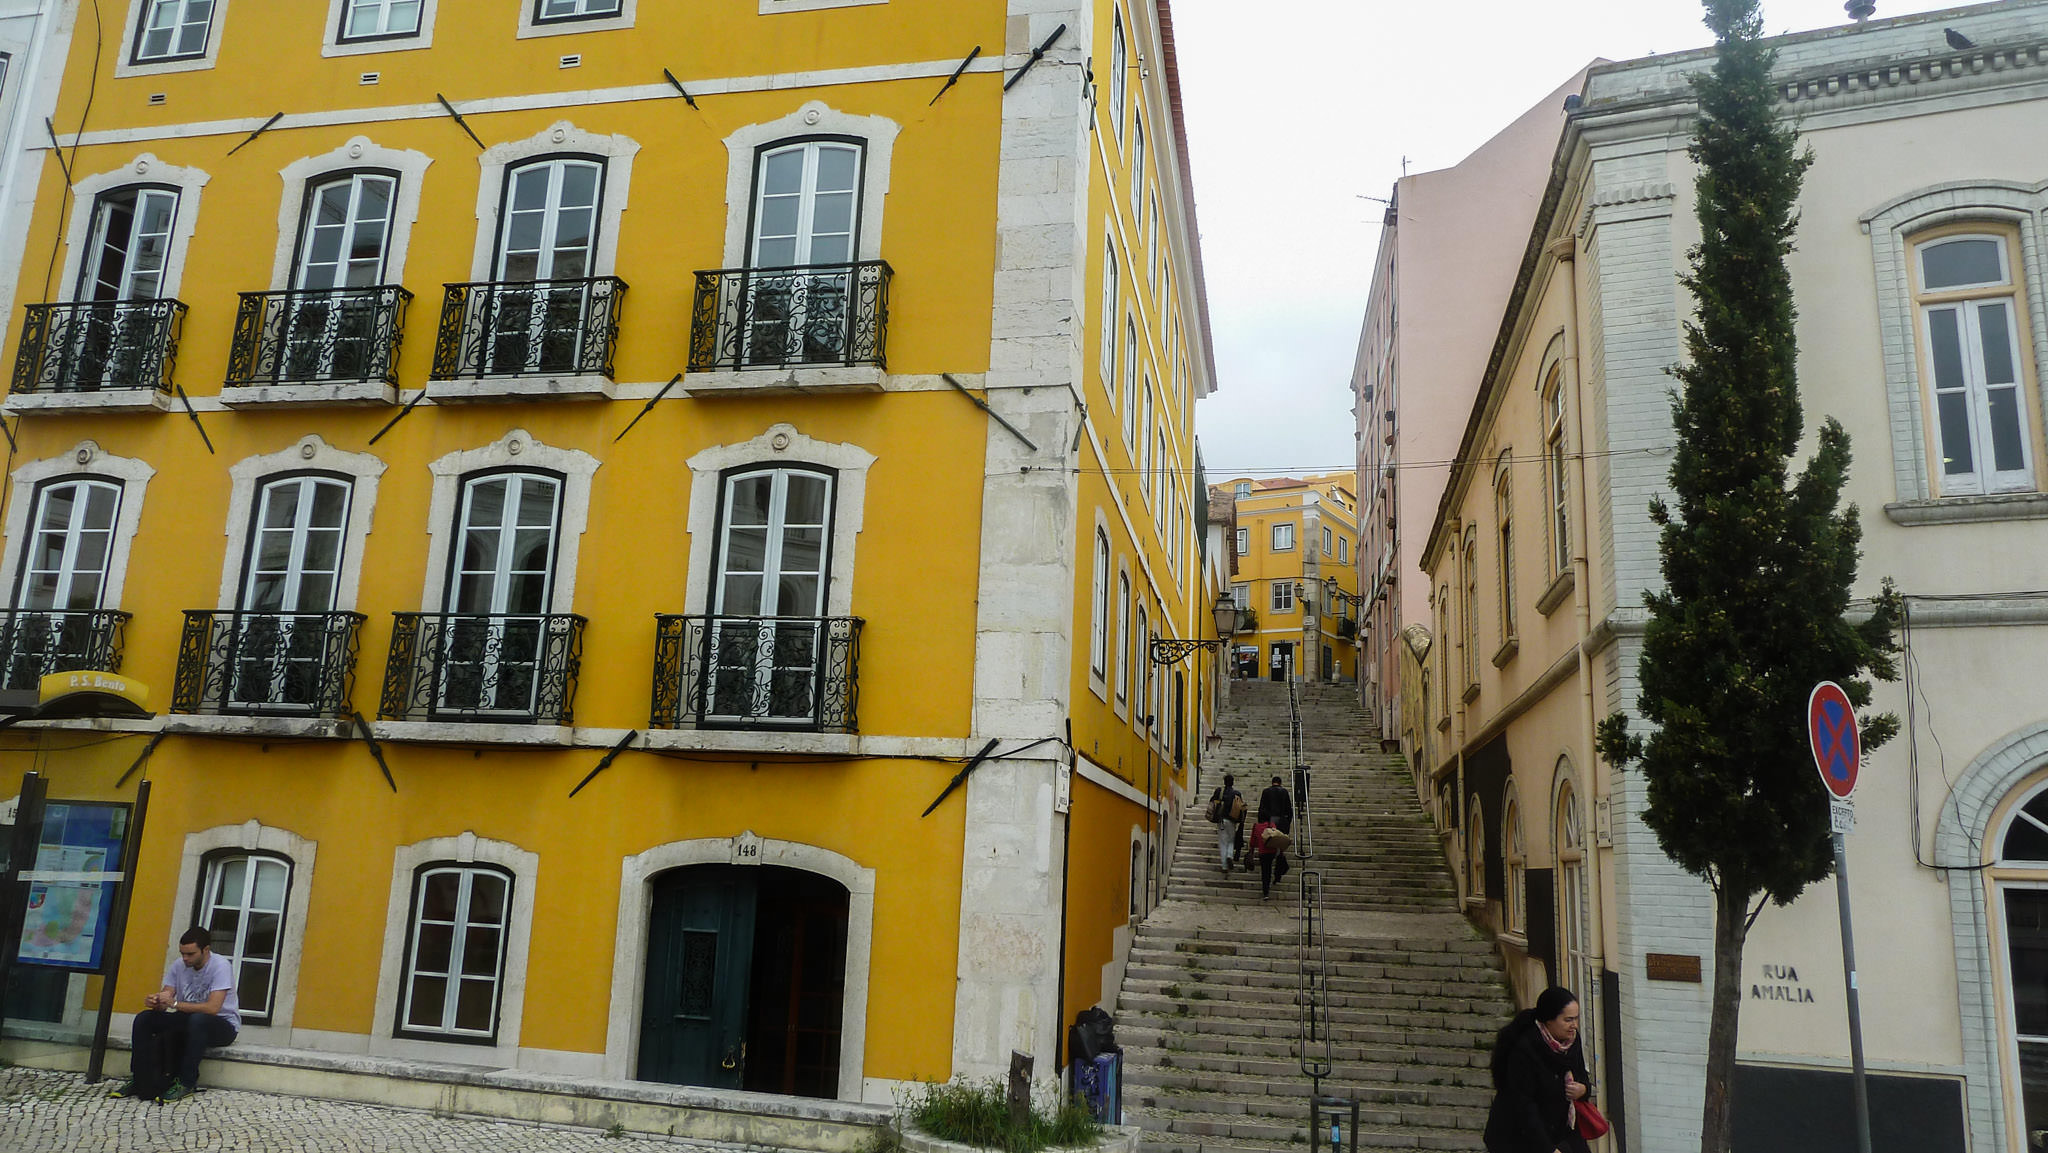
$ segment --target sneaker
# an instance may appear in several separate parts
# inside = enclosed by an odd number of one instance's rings
[[[109,1097],[115,1099],[145,1098],[149,1096],[137,1080],[129,1080],[110,1092]]]
[[[180,1081],[174,1081],[158,1098],[161,1102],[169,1104],[192,1096],[195,1090]]]

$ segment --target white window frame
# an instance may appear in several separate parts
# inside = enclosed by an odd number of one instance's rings
[[[1527,859],[1520,805],[1515,790],[1515,782],[1511,776],[1505,786],[1502,822],[1505,891],[1502,895],[1501,924],[1504,933],[1519,938],[1524,934],[1526,927],[1526,881]]]
[[[562,479],[550,594],[545,613],[572,612],[581,538],[587,527],[591,481],[600,464],[595,458],[578,450],[557,448],[540,442],[522,428],[515,428],[498,441],[480,448],[447,454],[428,464],[433,480],[428,513],[429,542],[420,609],[428,614],[443,611],[451,584],[450,552],[459,542],[457,521],[464,480],[482,473],[512,471],[556,474]]]
[[[1497,557],[1502,643],[1518,638],[1512,504],[1511,456],[1504,450],[1497,463],[1494,487],[1496,522]]]
[[[322,57],[350,56],[431,48],[439,0],[421,0],[416,31],[409,34],[401,33],[351,39],[343,38],[342,30],[351,8],[359,0],[328,0],[328,13],[323,33]]]
[[[505,963],[516,881],[506,870],[488,865],[453,862],[430,862],[416,871],[411,896],[401,1002],[395,1028],[401,1035],[417,1041],[442,1038],[489,1041],[495,1037],[502,1009]],[[488,927],[498,935],[497,963],[487,980],[491,990],[490,1023],[486,1029],[463,1028],[456,1022],[462,985],[481,979],[464,971],[469,933],[476,924],[469,918],[477,879],[488,878],[503,886],[500,910],[501,921]],[[425,923],[422,908],[428,883],[437,876],[457,877],[456,903],[449,920],[450,940],[447,971],[423,973],[420,967],[420,941]],[[439,1025],[416,1024],[412,1020],[413,1001],[422,976],[445,981]]]
[[[827,149],[850,151],[854,155],[855,185],[848,191],[853,198],[847,247],[847,263],[858,259],[862,226],[862,181],[859,174],[867,159],[864,140],[810,137],[766,145],[757,152],[750,213],[753,221],[748,238],[746,268],[801,268],[821,263],[834,264],[838,261],[819,262],[811,250],[817,236],[814,230],[820,154]],[[760,225],[767,193],[762,176],[771,157],[799,151],[804,159],[799,183],[794,260],[786,265],[766,265],[760,261]]]
[[[1117,322],[1120,316],[1119,299],[1119,269],[1114,238],[1106,236],[1102,277],[1101,345],[1098,376],[1113,407],[1118,403]]]
[[[1135,314],[1127,311],[1124,318],[1124,352],[1118,387],[1119,398],[1118,405],[1123,411],[1123,435],[1125,447],[1135,455],[1138,435],[1138,341]]]
[[[333,263],[341,283],[326,288],[367,288],[388,284],[391,242],[399,193],[400,174],[376,169],[356,169],[325,174],[306,188],[296,244],[299,250],[292,262],[290,287],[304,290],[315,246],[315,231],[326,226],[317,222],[316,201],[326,190],[346,182],[348,186],[348,207],[342,224],[343,238]],[[365,221],[360,212],[365,191],[371,182],[382,182],[386,187],[385,214],[382,220],[382,239],[377,257],[376,274],[366,285],[348,285],[353,237]]]
[[[341,570],[345,564],[350,505],[353,499],[353,485],[348,478],[309,472],[267,477],[256,487],[254,516],[245,561],[245,578],[235,607],[244,611],[271,611],[293,615],[322,615],[333,611],[340,592]],[[305,559],[311,532],[331,530],[311,524],[315,493],[324,486],[342,490],[341,520],[331,529],[337,535],[335,564],[327,602],[319,607],[307,607],[299,602],[303,579],[307,574]],[[257,566],[266,532],[281,531],[289,533],[288,556],[282,571],[285,586],[281,599],[285,607],[274,610],[254,610],[251,606],[259,573]],[[273,494],[288,486],[298,488],[298,501],[291,527],[274,531],[261,523]]]
[[[1546,502],[1550,507],[1551,576],[1558,577],[1571,570],[1571,554],[1569,500],[1569,479],[1566,467],[1565,401],[1561,366],[1553,366],[1547,377],[1542,397],[1544,418]]]
[[[1476,607],[1478,602],[1477,539],[1477,525],[1468,525],[1465,532],[1462,552],[1464,582],[1462,591],[1463,661],[1466,686],[1471,687],[1478,685],[1478,626]]]
[[[1292,551],[1295,547],[1295,524],[1290,521],[1277,521],[1270,525],[1269,551],[1278,552]]]
[[[342,565],[336,580],[333,611],[353,611],[356,607],[365,547],[385,462],[372,455],[336,450],[317,435],[308,435],[284,451],[245,458],[230,468],[231,487],[225,534],[224,564],[216,604],[225,608],[239,605],[252,544],[255,511],[263,484],[280,474],[296,472],[320,473],[346,479],[351,490],[342,546]]]
[[[290,899],[293,862],[288,858],[262,851],[232,850],[214,854],[205,861],[195,925],[210,926],[215,911],[228,906],[236,911],[236,929],[232,940],[224,940],[216,933],[210,949],[228,959],[239,1000],[246,953],[247,932],[252,914],[271,914],[278,918],[275,953],[264,962],[271,967],[266,1008],[258,1012],[242,1002],[238,1010],[244,1023],[270,1024],[276,1007],[286,923],[293,912]],[[256,889],[255,876],[266,867],[283,870],[279,907],[273,909],[256,907],[251,903]],[[223,906],[219,889],[227,861],[245,861],[244,892],[238,903]]]
[[[130,0],[119,51],[114,62],[114,76],[118,78],[210,69],[215,66],[226,26],[229,0],[212,0],[204,49],[200,54],[165,58],[139,59],[139,33],[148,12],[165,0]],[[167,0],[181,5],[188,4],[193,0]]]
[[[473,831],[454,836],[433,838],[395,849],[379,972],[374,1024],[366,1040],[372,1056],[477,1063],[486,1060],[502,1068],[518,1068],[534,902],[538,873],[538,855],[506,842],[477,837]],[[512,877],[498,992],[497,1027],[495,1037],[393,1035],[405,1002],[416,877],[423,866],[442,863],[495,866]]]
[[[1270,611],[1276,614],[1293,612],[1295,607],[1294,581],[1286,579],[1275,579],[1270,581],[1269,600]]]
[[[1131,691],[1130,644],[1132,629],[1132,584],[1129,570],[1120,561],[1116,598],[1117,625],[1116,642],[1116,674],[1114,700],[1115,711],[1120,715],[1125,715],[1130,706]]]
[[[1134,618],[1131,640],[1133,648],[1131,659],[1136,670],[1130,719],[1134,728],[1141,733],[1146,732],[1148,711],[1151,707],[1153,667],[1149,659],[1148,644],[1150,620],[1143,592],[1135,595]]]
[[[114,539],[118,530],[123,487],[118,481],[90,475],[55,477],[31,490],[28,502],[33,508],[23,565],[12,574],[13,586],[10,602],[15,608],[41,612],[88,612],[103,608],[109,582]],[[31,572],[28,563],[43,551],[34,542],[52,531],[62,534],[64,543],[54,573],[57,583],[52,605],[30,605],[26,603]],[[87,570],[78,565],[82,536],[89,531],[105,531],[108,537],[106,550],[97,569]],[[65,489],[84,496],[84,501],[73,499],[69,521],[54,530],[44,525],[52,496]],[[113,505],[106,530],[88,530],[81,520],[96,492],[105,494]],[[92,605],[75,606],[68,603],[77,576],[90,570],[96,584]]]
[[[279,171],[284,185],[278,213],[278,238],[270,281],[271,291],[282,291],[293,286],[303,218],[311,205],[310,188],[358,171],[379,171],[395,174],[397,180],[385,248],[383,284],[402,285],[411,232],[419,214],[423,178],[433,159],[421,152],[383,148],[364,136],[356,136],[332,151],[298,160]]]
[[[869,472],[877,458],[856,444],[815,441],[787,423],[776,423],[752,440],[707,448],[687,459],[691,480],[686,530],[691,539],[684,613],[709,616],[717,579],[712,567],[719,505],[723,489],[722,476],[750,466],[776,467],[808,465],[835,472],[835,500],[828,547],[831,559],[825,594],[825,616],[851,616],[857,542],[864,525],[865,496]]]
[[[2035,445],[2038,410],[2023,337],[2033,325],[2021,306],[2021,286],[2014,275],[2013,236],[1999,230],[1972,231],[1964,230],[1916,241],[1909,247],[1923,393],[1932,462],[1930,481],[1940,496],[1978,496],[2039,491]],[[1954,311],[1963,378],[1961,390],[1967,410],[1973,469],[1968,473],[1948,474],[1945,469],[1945,451],[1934,360],[1933,317],[1936,312]],[[1924,261],[1929,249],[1966,239],[1995,242],[2002,275],[1998,282],[1927,288]],[[1988,394],[1993,387],[2012,389],[2022,461],[2020,469],[1997,471],[1991,464],[1993,434]],[[1986,380],[1980,316],[1989,307],[2001,307],[2006,314],[2008,354],[2015,379],[2010,385],[1991,386]]]
[[[144,185],[176,190],[177,207],[158,291],[158,299],[176,299],[181,288],[182,276],[200,209],[200,193],[211,177],[202,170],[165,164],[148,152],[120,167],[80,179],[74,189],[74,199],[66,232],[66,285],[76,287],[83,278],[84,263],[90,256],[90,240],[101,195],[129,186]]]
[[[1466,818],[1464,823],[1467,877],[1467,902],[1483,904],[1487,897],[1485,869],[1485,831],[1481,823],[1484,816],[1483,802],[1475,791],[1468,796]]]
[[[1240,611],[1250,609],[1250,585],[1247,581],[1242,583],[1234,583],[1229,587],[1233,605]]]
[[[168,271],[169,238],[176,233],[180,206],[179,192],[173,189],[147,184],[112,187],[96,195],[91,211],[92,223],[70,298],[76,301],[140,301],[166,299],[163,285]],[[114,296],[103,296],[98,293],[99,277],[87,271],[100,263],[100,254],[108,248],[106,218],[111,205],[123,196],[132,196],[131,223]],[[137,257],[148,249],[141,226],[152,205],[160,206],[167,201],[169,210],[164,232],[157,237],[163,261],[154,270],[155,284],[147,294],[130,291],[140,273]]]
[[[741,268],[748,263],[756,158],[762,148],[781,141],[820,137],[840,137],[863,141],[864,154],[859,199],[860,218],[855,261],[882,260],[887,195],[890,187],[894,143],[901,129],[900,123],[883,116],[854,116],[813,99],[785,117],[739,128],[724,138],[728,163],[726,181],[726,225],[722,268]]]
[[[1098,523],[1095,532],[1091,593],[1090,666],[1091,685],[1099,685],[1106,680],[1108,669],[1108,645],[1110,573],[1113,554],[1106,527]]]
[[[480,170],[476,214],[477,225],[469,281],[488,282],[495,274],[503,199],[509,188],[508,170],[548,157],[569,156],[600,162],[604,168],[595,229],[595,241],[586,275],[592,277],[611,276],[615,270],[621,223],[631,188],[633,163],[641,145],[624,135],[599,135],[582,130],[565,120],[522,140],[500,143],[487,148],[479,157]]]
[[[1241,527],[1235,530],[1235,553],[1240,556],[1249,555],[1249,529]]]
[[[141,516],[148,484],[156,471],[143,461],[109,455],[92,440],[83,440],[65,454],[26,463],[12,473],[15,493],[34,493],[44,482],[73,475],[109,481],[122,487],[109,554],[107,570],[99,601],[101,608],[121,608],[131,545]],[[17,498],[7,503],[5,553],[0,555],[0,570],[16,581],[14,588],[18,590],[25,550],[30,546],[31,516],[37,501]]]
[[[523,615],[548,612],[560,548],[565,484],[563,477],[540,470],[515,468],[464,475],[453,538],[460,542],[479,532],[495,533],[499,537],[490,570],[469,570],[462,567],[462,550],[458,548],[446,576],[448,587],[444,602],[449,611],[488,616]],[[540,610],[509,608],[508,591],[518,571],[512,567],[516,551],[513,545],[519,532],[545,527],[550,536]],[[503,520],[498,525],[484,526],[473,524],[474,494],[483,486],[504,482],[506,492],[501,504]],[[550,506],[547,526],[522,525],[516,520],[527,490],[537,484],[549,489]],[[484,607],[455,608],[464,576],[489,576],[490,603]]]
[[[1112,24],[1110,54],[1110,72],[1112,136],[1120,150],[1124,136],[1125,103],[1127,96],[1128,42],[1121,7],[1112,4]]]
[[[242,823],[217,826],[185,834],[175,891],[190,909],[202,899],[206,859],[226,852],[257,853],[284,858],[291,863],[284,921],[281,929],[270,1016],[267,1022],[244,1021],[238,1038],[248,1044],[290,1044],[306,924],[319,844],[283,828],[265,825],[253,819]],[[178,957],[178,938],[190,925],[183,917],[172,917],[169,923],[164,955],[166,967]]]
[[[1332,529],[1326,525],[1321,527],[1321,545],[1323,553],[1330,554],[1333,550],[1332,546],[1333,538]]]
[[[1127,176],[1130,189],[1130,204],[1135,227],[1134,238],[1143,235],[1145,219],[1146,161],[1146,142],[1141,111],[1134,111],[1132,120],[1131,155]]]
[[[618,12],[585,17],[560,17],[544,20],[540,19],[540,11],[546,0],[516,0],[518,7],[518,23],[516,38],[522,39],[630,29],[635,26],[638,0],[617,0]],[[577,0],[585,4],[589,0]]]
[[[1588,946],[1589,935],[1585,915],[1587,909],[1584,822],[1578,804],[1568,758],[1560,757],[1556,768],[1558,780],[1553,808],[1553,850],[1556,866],[1557,951],[1567,986],[1576,990],[1593,988]]]

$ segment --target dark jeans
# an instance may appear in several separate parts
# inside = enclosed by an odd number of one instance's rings
[[[175,1070],[176,1078],[190,1088],[197,1088],[199,1066],[207,1048],[227,1045],[237,1037],[237,1031],[226,1021],[215,1014],[146,1010],[135,1015],[132,1036],[131,1078],[146,1095],[154,1095],[168,1086],[167,1072]]]
[[[1262,885],[1262,893],[1270,893],[1273,884],[1283,878],[1289,870],[1290,866],[1283,851],[1269,854],[1265,853],[1260,854]]]

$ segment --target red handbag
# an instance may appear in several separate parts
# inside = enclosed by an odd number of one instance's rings
[[[1576,1115],[1576,1129],[1580,1137],[1590,1141],[1608,1135],[1612,1126],[1590,1099],[1583,1098],[1572,1102]]]

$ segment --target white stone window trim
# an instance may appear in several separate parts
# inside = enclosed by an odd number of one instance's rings
[[[286,474],[325,473],[347,477],[351,485],[348,516],[344,528],[342,566],[336,586],[334,605],[336,611],[352,611],[356,606],[366,540],[371,528],[380,478],[389,466],[375,455],[338,450],[316,434],[308,434],[290,448],[278,452],[248,457],[230,467],[231,493],[225,529],[226,544],[217,606],[226,609],[238,607],[247,570],[248,550],[255,504],[265,481]]]
[[[278,214],[278,236],[270,284],[272,292],[291,288],[305,216],[311,207],[307,201],[308,188],[329,178],[362,171],[388,171],[398,174],[386,247],[382,284],[403,284],[404,263],[412,229],[419,215],[423,178],[433,158],[416,151],[383,148],[363,136],[356,136],[340,147],[324,154],[300,159],[279,171],[284,186]]]
[[[889,0],[759,0],[759,14],[766,15],[788,12],[802,12],[828,9],[885,4]]]
[[[637,0],[621,0],[619,12],[612,16],[547,21],[543,23],[536,20],[540,0],[515,0],[519,7],[517,39],[570,35],[592,32],[630,29],[634,27],[637,9]]]
[[[140,460],[109,455],[89,438],[62,454],[21,465],[11,476],[18,496],[10,502],[6,518],[4,551],[0,551],[0,580],[5,580],[9,605],[17,594],[24,545],[31,531],[29,519],[39,501],[35,498],[43,482],[75,476],[119,483],[122,488],[100,607],[111,610],[120,608],[131,546],[138,526],[148,483],[155,474],[155,468]]]
[[[813,845],[756,836],[749,830],[731,838],[705,838],[668,842],[623,859],[603,1070],[607,1080],[631,1080],[638,1049],[645,980],[648,926],[652,911],[653,881],[664,872],[693,865],[753,864],[779,866],[824,876],[844,886],[849,894],[840,1051],[838,1100],[861,1101],[864,1093],[865,1030],[868,1008],[877,871],[837,852]],[[757,851],[742,856],[741,845]]]
[[[281,828],[265,825],[253,818],[243,823],[218,826],[185,835],[175,895],[180,904],[171,919],[163,969],[178,959],[178,938],[194,923],[192,915],[203,896],[200,888],[205,879],[205,859],[210,854],[236,850],[285,858],[290,864],[290,878],[276,964],[270,1019],[267,1024],[244,1023],[238,1038],[247,1043],[289,1046],[318,843]]]
[[[439,0],[421,0],[418,31],[412,34],[351,41],[342,41],[340,32],[345,13],[352,0],[329,0],[329,8],[323,35],[322,57],[350,56],[423,49],[432,47],[433,31]]]
[[[1098,505],[1094,511],[1094,533],[1090,536],[1089,555],[1090,560],[1089,651],[1088,687],[1097,698],[1106,703],[1111,699],[1109,683],[1112,667],[1110,648],[1113,643],[1115,556],[1114,538],[1106,512]],[[1098,671],[1095,667],[1095,645],[1099,632],[1103,667]],[[1107,550],[1107,563],[1098,568],[1096,556],[1098,544]],[[1102,580],[1095,580],[1099,571]]]
[[[510,843],[480,837],[472,830],[456,836],[431,838],[395,849],[373,1023],[367,1040],[370,1055],[481,1064],[474,1055],[488,1053],[499,1067],[516,1068],[521,1031],[539,856]],[[511,874],[512,899],[507,922],[495,1044],[451,1037],[446,1041],[392,1036],[403,997],[418,869],[443,862],[466,866],[495,866]]]
[[[686,530],[692,540],[684,598],[686,614],[703,615],[709,610],[713,580],[711,569],[719,504],[724,494],[723,475],[731,469],[757,465],[775,467],[820,466],[837,471],[837,494],[832,520],[825,616],[853,616],[853,581],[856,541],[863,527],[867,475],[877,457],[854,444],[818,441],[807,436],[788,423],[777,423],[749,441],[706,448],[685,461],[692,474]]]
[[[1860,218],[1873,250],[1897,500],[1901,502],[1963,500],[1971,498],[1935,496],[1927,450],[1927,415],[1915,321],[1916,305],[1912,286],[1910,237],[1943,225],[1975,222],[2016,229],[2020,251],[2007,256],[2016,263],[2014,281],[2027,296],[2026,339],[2037,373],[2032,395],[2038,411],[2048,412],[2041,369],[2048,364],[2048,260],[2042,249],[2043,218],[2048,216],[2048,182],[2031,185],[1990,179],[1936,184],[1890,200]],[[1941,522],[1938,517],[1909,523]]]
[[[1130,658],[1135,617],[1136,586],[1133,581],[1129,557],[1119,553],[1115,558],[1113,567],[1117,578],[1112,596],[1113,626],[1109,642],[1115,648],[1112,672],[1112,710],[1116,717],[1127,720],[1135,711],[1135,693]]]
[[[428,516],[429,547],[420,611],[441,612],[446,598],[450,551],[459,532],[456,519],[464,477],[487,471],[523,471],[556,473],[564,478],[549,613],[572,612],[581,537],[587,528],[592,479],[601,462],[584,451],[546,446],[523,428],[514,428],[499,440],[483,447],[446,454],[428,465],[433,478]]]
[[[134,58],[137,47],[137,37],[143,14],[154,0],[130,0],[119,49],[114,58],[114,77],[121,78],[213,69],[225,31],[229,0],[214,0],[204,52],[199,55],[168,60],[137,62]]]
[[[622,217],[627,206],[633,161],[641,145],[625,135],[600,135],[584,131],[565,119],[525,139],[495,144],[479,155],[480,175],[476,213],[477,229],[469,280],[484,283],[495,275],[501,209],[508,171],[526,161],[555,156],[583,156],[597,158],[604,165],[596,247],[592,256],[589,276],[612,276],[616,263]],[[571,27],[587,31],[587,25],[579,23]],[[530,9],[533,0],[519,0]]]
[[[74,199],[66,231],[66,277],[59,287],[59,300],[74,299],[101,194],[130,186],[158,186],[173,188],[179,197],[161,283],[160,299],[177,298],[190,244],[196,228],[201,191],[211,178],[210,174],[198,168],[169,165],[146,151],[121,167],[82,178],[74,185]]]
[[[894,142],[902,127],[895,121],[883,116],[856,116],[833,109],[822,101],[812,100],[781,119],[742,127],[724,138],[729,160],[726,184],[726,230],[723,251],[723,268],[740,268],[749,264],[748,235],[755,193],[754,184],[758,153],[764,147],[786,140],[834,136],[854,138],[863,141],[864,163],[859,209],[856,261],[881,260],[884,207],[889,186]]]

